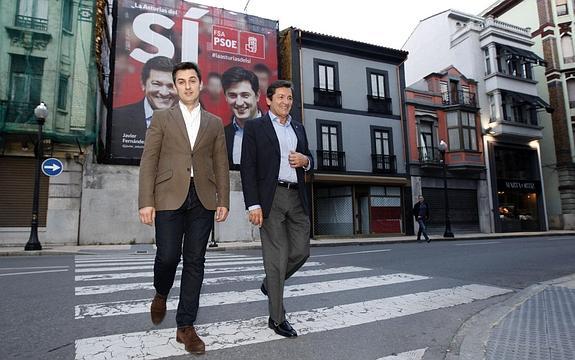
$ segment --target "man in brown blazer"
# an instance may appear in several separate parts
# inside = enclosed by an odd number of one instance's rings
[[[144,149],[140,164],[139,191],[139,215],[142,223],[155,226],[157,250],[154,267],[154,285],[156,293],[151,306],[151,319],[154,324],[159,324],[166,315],[166,300],[174,281],[177,267],[182,256],[183,260],[179,302],[176,317],[177,326],[176,341],[184,343],[187,351],[196,354],[203,354],[206,347],[193,328],[199,305],[199,296],[204,274],[205,251],[214,220],[220,222],[226,219],[229,207],[229,167],[223,125],[219,118],[201,109],[199,99],[202,84],[200,71],[195,63],[185,62],[175,65],[172,75],[180,100],[178,104],[168,109],[155,111],[151,125],[146,134]]]

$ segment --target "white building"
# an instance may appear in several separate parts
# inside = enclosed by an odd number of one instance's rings
[[[548,229],[548,224],[541,164],[540,144],[544,127],[540,120],[541,114],[549,105],[538,97],[537,84],[533,76],[534,68],[544,65],[544,60],[531,51],[532,42],[530,30],[499,21],[490,17],[484,18],[463,13],[453,10],[448,10],[422,20],[405,43],[403,49],[409,52],[406,68],[406,84],[411,84],[431,73],[453,65],[468,77],[478,81],[477,87],[478,105],[480,109],[480,126],[483,133],[483,144],[487,175],[486,187],[478,189],[478,204],[488,200],[489,208],[481,210],[479,216],[488,216],[490,220],[490,232],[537,231]],[[445,85],[450,89],[461,91],[461,85],[453,78]]]

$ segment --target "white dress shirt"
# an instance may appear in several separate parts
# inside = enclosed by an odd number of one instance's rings
[[[201,108],[199,104],[190,112],[186,106],[180,100],[179,104],[184,120],[186,128],[190,143],[190,147],[192,151],[198,134],[200,123],[201,112]],[[193,177],[193,165],[191,168],[191,177]]]

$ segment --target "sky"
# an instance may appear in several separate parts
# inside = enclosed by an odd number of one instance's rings
[[[495,0],[353,0],[348,4],[342,1],[328,0],[292,0],[288,2],[268,0],[190,0],[190,2],[213,6],[279,21],[279,30],[292,26],[305,30],[397,49],[401,48],[413,30],[421,20],[448,9],[454,9],[466,13],[476,15],[497,1]]]

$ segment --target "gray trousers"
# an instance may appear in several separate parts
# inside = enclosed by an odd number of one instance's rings
[[[310,242],[309,235],[310,224],[308,215],[304,211],[297,190],[277,187],[269,216],[263,220],[263,224],[260,230],[264,267],[266,275],[264,282],[268,292],[268,302],[270,318],[277,323],[285,321],[285,314],[283,302],[284,282],[298,270],[305,262],[309,256],[309,246]]]

